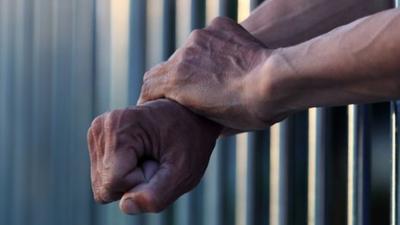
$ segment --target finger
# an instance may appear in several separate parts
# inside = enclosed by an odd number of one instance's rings
[[[99,194],[95,195],[95,200],[100,203],[107,203],[118,200],[122,197],[125,192],[142,183],[146,181],[145,175],[144,174],[141,168],[135,168],[133,171],[128,174],[123,178],[109,182],[104,184],[96,191]]]
[[[167,89],[166,87],[168,78],[165,76],[153,76],[145,80],[142,86],[141,91],[137,104],[138,105],[144,104],[145,102],[150,101],[161,98],[165,98]]]
[[[100,186],[94,188],[97,195],[96,199],[101,203],[106,203],[120,199],[122,195],[133,187],[145,181],[145,177],[140,167],[138,166],[137,159],[140,155],[136,150],[130,149],[125,149],[121,148],[116,152],[112,154],[108,154],[108,157],[102,158],[102,167],[101,172],[97,174],[98,178],[96,179],[101,180]],[[135,153],[131,152],[135,151]]]
[[[102,202],[109,202],[117,200],[121,198],[125,192],[126,192],[138,185],[147,182],[155,173],[158,169],[158,163],[154,161],[148,160],[143,163],[140,167],[137,167],[131,172],[122,179],[112,182],[108,190],[106,189],[102,196]]]
[[[182,185],[176,182],[176,173],[175,177],[171,170],[165,167],[160,167],[148,183],[144,183],[137,186],[128,192],[129,193],[124,194],[120,202],[120,209],[124,212],[128,214],[136,214],[146,212],[159,212],[164,209],[186,191],[186,189],[182,189]]]

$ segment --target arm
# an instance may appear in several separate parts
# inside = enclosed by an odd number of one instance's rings
[[[313,106],[332,105],[380,101],[399,97],[396,93],[397,79],[394,73],[399,69],[396,61],[399,57],[398,22],[398,10],[389,10],[360,20],[297,46],[278,49],[267,48],[260,40],[265,30],[259,34],[257,39],[245,29],[233,21],[225,18],[217,18],[207,28],[194,31],[185,45],[181,48],[166,62],[146,73],[139,103],[158,98],[170,98],[198,113],[227,127],[239,130],[249,130],[262,129],[283,119],[293,112]],[[249,23],[244,21],[246,27]]]
[[[268,87],[264,90],[280,99],[285,99],[282,103],[294,110],[302,109],[313,106],[329,106],[356,103],[368,103],[400,98],[400,10],[392,9],[367,17],[358,20],[350,24],[336,29],[326,34],[295,46],[275,50],[267,67],[272,68],[274,76],[270,82],[274,87]],[[265,70],[265,74],[270,73]],[[277,90],[273,93],[269,91]]]
[[[300,43],[314,37],[327,32],[338,26],[344,25],[357,19],[391,7],[393,1],[377,0],[281,0],[268,0],[255,9],[247,19],[240,24],[255,37],[261,41],[270,48],[284,47]]]

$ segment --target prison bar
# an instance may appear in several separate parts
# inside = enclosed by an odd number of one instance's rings
[[[399,117],[400,109],[400,105],[397,101],[391,103],[391,121],[392,143],[392,184],[391,191],[391,225],[396,225],[400,224],[399,215],[400,215],[399,206],[400,199],[399,194],[400,187],[399,184],[399,173],[400,175],[399,160],[399,133],[398,128],[400,124]]]
[[[11,140],[13,129],[11,125],[14,119],[12,111],[12,107],[3,107],[12,105],[13,100],[12,88],[13,78],[11,72],[10,74],[12,58],[10,57],[12,49],[10,44],[12,40],[11,34],[12,34],[11,12],[9,4],[10,4],[9,0],[0,0],[0,46],[1,44],[0,53],[0,101],[1,105],[0,110],[0,123],[2,124],[0,127],[0,190],[0,196],[3,201],[0,205],[0,220],[5,223],[11,223],[11,208],[6,205],[5,202],[11,202],[13,197],[9,194],[13,188],[12,181],[13,174],[11,169],[12,165],[11,159],[12,154],[11,147],[12,145]]]
[[[347,216],[348,221],[348,225],[369,225],[370,207],[369,196],[371,168],[370,167],[370,157],[369,130],[368,106],[360,105],[349,105],[348,108],[348,212]]]
[[[270,195],[270,216],[269,220],[270,225],[284,225],[288,224],[289,215],[288,200],[289,192],[288,194],[289,182],[289,164],[288,157],[290,149],[290,124],[292,122],[287,119],[284,121],[279,123],[272,126],[270,132]]]
[[[325,188],[326,163],[325,151],[327,151],[326,147],[327,109],[319,108],[313,108],[308,110],[308,128],[309,132],[308,143],[308,204],[307,215],[308,225],[322,225],[326,224],[325,213],[326,213]]]

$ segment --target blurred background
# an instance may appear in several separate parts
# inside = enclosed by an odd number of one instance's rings
[[[196,189],[180,198],[176,203],[160,214],[125,216],[119,210],[117,204],[99,205],[94,203],[90,188],[89,165],[86,141],[86,132],[92,119],[102,112],[135,104],[139,94],[143,72],[166,59],[183,43],[192,29],[203,27],[219,14],[241,21],[262,1],[258,0],[13,0],[0,0],[0,225],[126,225],[130,224],[169,225],[269,224],[273,225],[328,224],[389,224],[392,168],[397,168],[392,162],[392,152],[397,150],[391,125],[396,123],[396,116],[389,103],[308,110],[297,114],[265,131],[248,133],[219,140],[204,178]]]

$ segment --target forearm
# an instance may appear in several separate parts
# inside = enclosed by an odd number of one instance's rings
[[[270,48],[282,47],[297,44],[329,31],[336,27],[343,25],[362,17],[391,7],[391,1],[385,0],[289,0],[267,0],[250,14],[251,15],[240,24],[254,36]]]
[[[282,99],[285,105],[290,106],[292,110],[299,110],[314,106],[331,106],[355,103],[368,103],[400,98],[400,10],[392,9],[367,17],[358,20],[348,25],[340,27],[328,33],[298,45],[276,50],[271,60],[279,72],[272,78],[276,91],[276,97]]]

